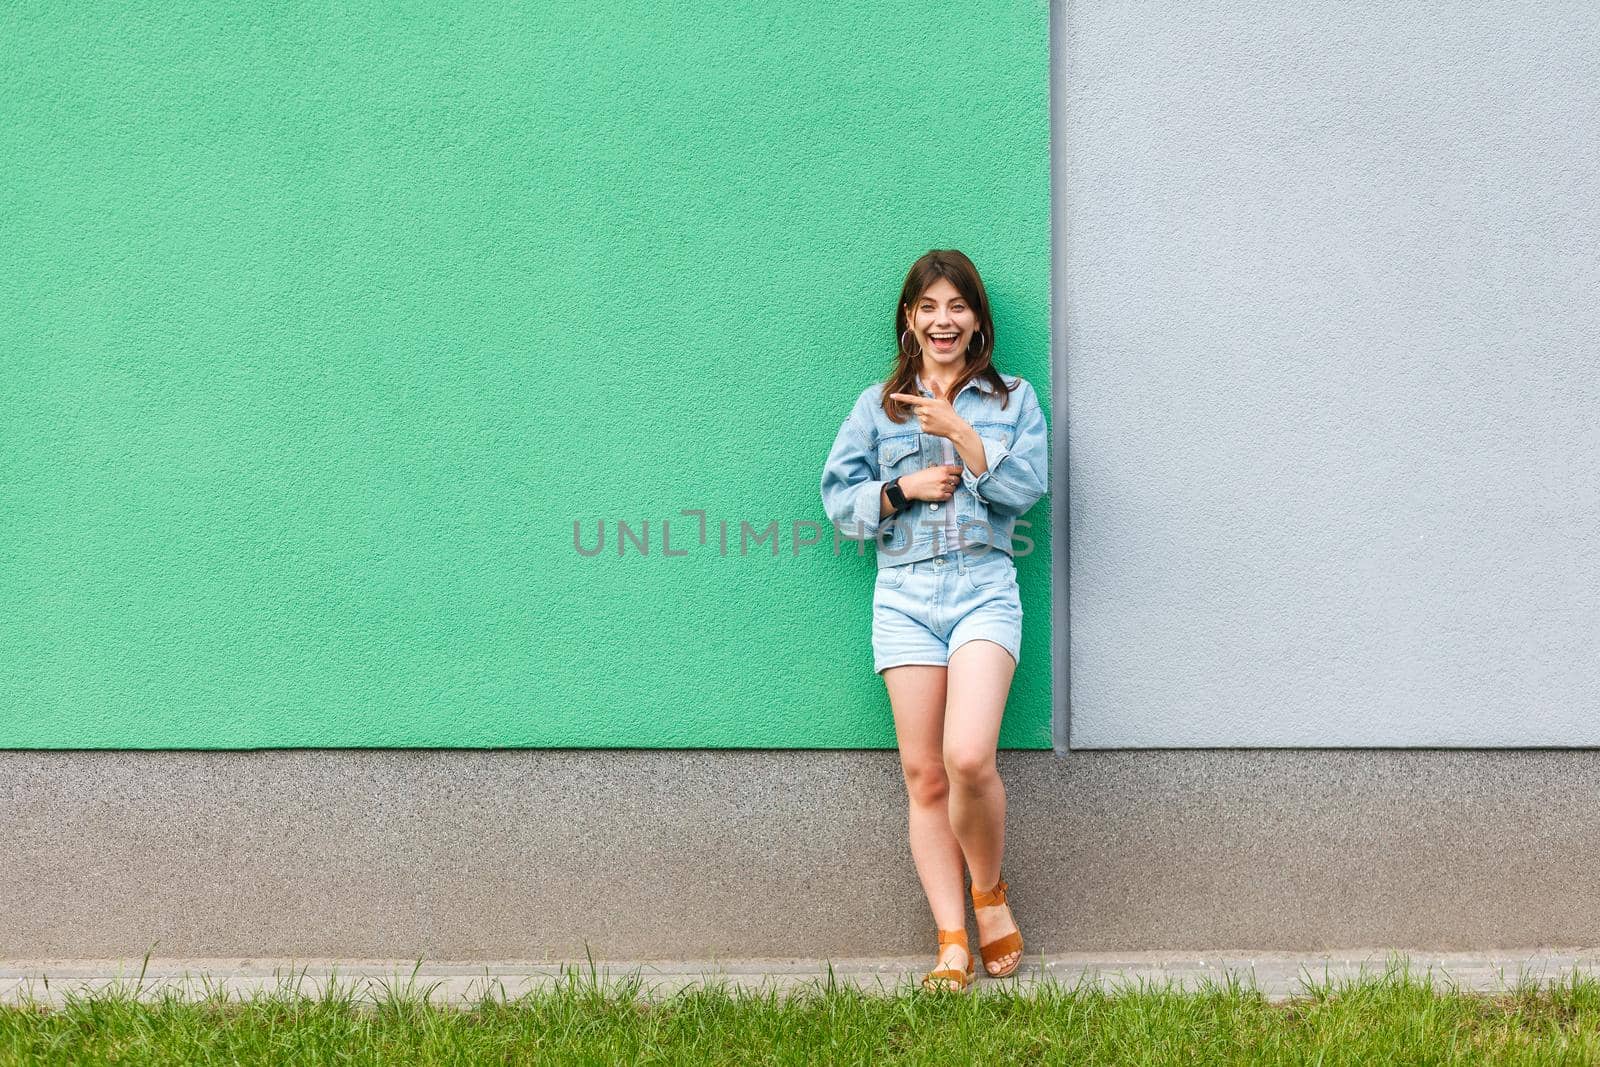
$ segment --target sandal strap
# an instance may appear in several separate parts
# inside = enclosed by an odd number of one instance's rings
[[[986,966],[990,963],[1005,956],[1014,951],[1020,951],[1024,942],[1019,931],[1014,931],[986,944],[980,945],[980,953]]]
[[[938,969],[927,973],[924,977],[925,982],[929,981],[948,980],[956,982],[964,986],[971,979],[973,972],[950,969]]]
[[[972,898],[975,907],[991,907],[1007,903],[1007,884],[1003,879],[998,881],[995,887],[988,891],[981,891],[973,884],[971,891]]]
[[[966,948],[968,941],[966,928],[952,930],[938,930],[938,943],[941,948],[945,945],[950,944],[959,945]]]

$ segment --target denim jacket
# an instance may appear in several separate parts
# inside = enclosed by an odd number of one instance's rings
[[[1025,379],[1007,377],[1012,387],[1009,404],[1002,410],[999,396],[986,381],[971,380],[953,400],[954,410],[976,430],[984,448],[987,470],[977,477],[964,467],[960,483],[948,502],[910,500],[906,508],[879,522],[881,489],[888,480],[945,462],[942,437],[922,433],[913,414],[903,423],[891,422],[879,404],[886,384],[877,382],[863,391],[837,434],[821,478],[821,494],[825,511],[842,539],[874,539],[879,569],[917,561],[983,543],[1012,555],[1016,520],[1048,491],[1047,427],[1033,387]],[[946,530],[947,508],[955,508],[958,530],[956,543],[951,543]],[[952,463],[963,462],[951,446]],[[933,395],[918,379],[919,392]]]

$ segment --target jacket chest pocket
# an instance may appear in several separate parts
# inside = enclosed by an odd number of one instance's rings
[[[884,481],[908,473],[920,468],[920,434],[916,432],[890,437],[880,438],[878,445],[878,459],[881,473]]]
[[[984,440],[986,445],[991,442],[997,443],[1000,448],[1009,448],[1014,438],[1014,428],[1008,424],[995,422],[979,422],[973,424],[975,432]]]

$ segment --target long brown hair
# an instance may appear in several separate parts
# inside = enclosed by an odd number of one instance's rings
[[[992,364],[995,339],[994,325],[984,286],[975,265],[961,251],[934,249],[919,257],[907,272],[896,311],[895,328],[897,352],[894,370],[883,392],[883,410],[893,422],[902,422],[909,414],[909,406],[890,398],[891,392],[916,393],[916,379],[922,368],[923,359],[920,347],[909,333],[908,309],[940,278],[948,280],[975,311],[982,342],[975,351],[970,341],[966,355],[968,368],[953,385],[949,398],[953,399],[971,379],[981,378],[995,389],[1001,398],[1003,408],[1008,405],[1010,388]],[[905,344],[908,337],[917,350],[908,352]]]

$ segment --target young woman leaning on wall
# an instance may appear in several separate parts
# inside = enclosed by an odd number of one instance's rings
[[[970,258],[955,250],[934,250],[919,258],[906,274],[896,315],[897,353],[889,379],[864,390],[838,432],[820,484],[825,509],[836,526],[854,536],[875,538],[878,566],[872,602],[873,663],[888,690],[909,802],[909,845],[938,933],[939,955],[923,986],[967,989],[976,971],[966,941],[963,865],[971,874],[970,888],[986,974],[1007,977],[1021,964],[1022,941],[1000,872],[1004,843],[1005,793],[995,763],[1000,724],[1020,652],[1022,616],[1012,550],[1014,522],[1047,490],[1047,428],[1034,389],[1024,378],[1003,376],[993,364],[995,333],[984,286]]]

